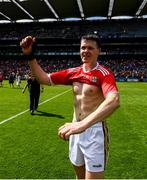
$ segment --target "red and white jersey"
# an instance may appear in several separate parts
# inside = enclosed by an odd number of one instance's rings
[[[4,77],[2,73],[0,73],[0,81],[3,81]]]
[[[74,81],[75,82],[78,82],[87,84],[91,85],[96,86],[102,89],[102,90],[104,97],[108,95],[108,93],[117,93],[118,91],[115,81],[115,79],[111,71],[105,68],[104,66],[97,64],[97,65],[93,70],[86,72],[84,71],[83,66],[80,66],[75,68],[71,68],[57,72],[54,72],[49,75],[51,83],[54,84],[72,85]]]

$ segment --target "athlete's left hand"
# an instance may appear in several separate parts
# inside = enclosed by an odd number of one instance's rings
[[[66,123],[58,129],[58,134],[60,138],[64,140],[68,140],[70,135],[73,134],[77,134],[83,132],[85,129],[84,124],[81,120],[80,122]]]

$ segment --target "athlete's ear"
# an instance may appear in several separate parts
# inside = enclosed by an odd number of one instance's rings
[[[101,48],[99,47],[97,49],[99,54],[101,52]]]

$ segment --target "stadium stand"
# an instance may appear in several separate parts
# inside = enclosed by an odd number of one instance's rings
[[[18,70],[21,74],[23,80],[28,70],[27,62],[23,58],[21,50],[19,46],[20,40],[27,35],[31,35],[37,38],[37,44],[36,56],[38,60],[39,58],[41,64],[44,68],[47,67],[45,70],[47,72],[55,71],[61,69],[78,66],[80,63],[79,51],[80,37],[83,35],[91,33],[99,35],[101,37],[102,45],[102,49],[100,57],[100,62],[108,65],[108,66],[114,73],[117,81],[147,81],[147,50],[147,31],[145,30],[147,25],[147,19],[115,20],[111,20],[107,19],[102,21],[73,21],[65,22],[59,21],[47,23],[36,22],[30,23],[22,23],[0,24],[0,69],[3,73],[5,78],[7,79],[10,72],[16,73]]]

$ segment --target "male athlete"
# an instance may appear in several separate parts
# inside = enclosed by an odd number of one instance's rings
[[[51,85],[62,84],[67,85],[71,84],[73,88],[74,102],[74,109],[73,122],[67,123],[60,127],[58,131],[59,137],[65,140],[69,140],[69,156],[75,170],[78,179],[104,179],[104,171],[107,159],[108,151],[108,131],[105,120],[114,112],[119,105],[119,95],[118,91],[113,74],[107,69],[103,66],[98,63],[97,59],[100,53],[101,47],[100,41],[98,37],[94,35],[88,35],[81,38],[80,50],[80,54],[83,65],[79,67],[67,69],[61,71],[48,74],[40,67],[35,58],[33,54],[33,45],[35,41],[35,38],[28,36],[21,41],[20,45],[24,54],[29,61],[29,65],[33,73],[41,84]]]

